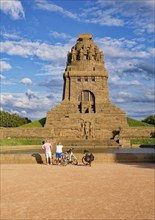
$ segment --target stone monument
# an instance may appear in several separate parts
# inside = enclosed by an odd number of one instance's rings
[[[57,138],[65,140],[106,140],[110,140],[114,139],[113,134],[118,132],[128,127],[126,116],[125,112],[120,109],[110,102],[108,90],[108,74],[105,68],[104,63],[104,56],[102,51],[95,45],[91,34],[79,34],[78,39],[75,45],[67,55],[67,63],[65,71],[63,75],[64,80],[63,95],[62,102],[48,112],[46,120],[45,128],[51,130],[52,134]]]

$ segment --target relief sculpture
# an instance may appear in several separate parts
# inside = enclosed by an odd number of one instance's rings
[[[93,128],[92,123],[88,121],[85,121],[81,123],[81,132],[83,137],[85,137],[85,139],[88,139],[93,137]]]

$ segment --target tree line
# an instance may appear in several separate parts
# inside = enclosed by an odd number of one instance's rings
[[[155,125],[155,115],[150,115],[152,116],[149,116],[143,120],[141,121],[149,124],[151,124]]]
[[[11,114],[7,112],[1,111],[0,112],[0,127],[16,127],[20,126],[24,124],[26,124],[31,122],[31,120],[29,120],[26,116],[25,118],[21,117],[16,114]]]

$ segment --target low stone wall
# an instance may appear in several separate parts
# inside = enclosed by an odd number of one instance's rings
[[[54,135],[54,131],[50,129],[44,128],[5,128],[1,127],[0,130],[0,138],[9,138],[7,137],[16,138],[36,138],[53,137]],[[121,137],[126,138],[124,137],[141,138],[148,138],[153,136],[154,134],[155,136],[155,127],[128,127],[121,131]]]
[[[120,133],[121,138],[150,138],[155,137],[155,127],[129,127],[127,128],[123,130],[122,129],[121,135]]]
[[[136,139],[148,138],[152,138],[155,137],[155,127],[129,127],[121,131],[119,138],[119,144],[127,147],[130,147],[130,140],[135,138]]]
[[[53,131],[45,128],[1,128],[0,131],[0,136],[1,140],[3,138],[10,138],[8,137],[13,138],[44,138],[53,136]]]
[[[57,139],[54,134],[54,131],[50,129],[46,128],[1,128],[0,131],[0,139],[5,138],[23,138],[34,139],[43,138],[41,139],[49,138],[53,139],[54,142]],[[128,127],[121,131],[121,132],[119,136],[120,144],[126,146],[126,147],[130,146],[130,139],[135,138],[151,138],[155,136],[155,127]]]
[[[95,159],[93,162],[94,163],[131,163],[148,162],[150,163],[155,162],[155,154],[151,153],[147,154],[138,153],[134,154],[131,153],[121,154],[122,153],[112,154],[96,153],[95,155],[94,153]],[[45,155],[43,154],[36,153],[34,154],[0,154],[0,163],[3,164],[41,164],[45,162]],[[81,154],[76,154],[79,164],[82,164],[82,157],[85,155]]]

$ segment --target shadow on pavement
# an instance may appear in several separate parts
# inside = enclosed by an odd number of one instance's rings
[[[147,162],[143,163],[141,162],[137,163],[139,162],[135,163],[131,163],[133,162],[127,163],[119,162],[119,164],[127,165],[128,167],[128,165],[131,166],[139,168],[150,169],[155,169],[155,163],[152,162],[152,163]]]
[[[37,163],[39,164],[43,164],[43,161],[41,155],[39,153],[35,153],[31,155],[34,157],[35,157]]]

